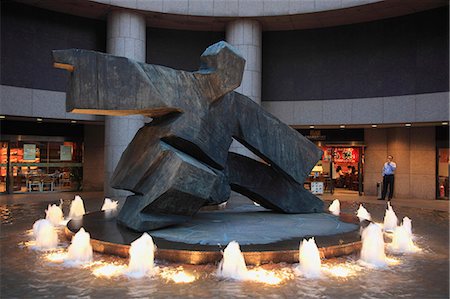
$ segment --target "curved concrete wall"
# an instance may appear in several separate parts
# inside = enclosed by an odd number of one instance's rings
[[[59,91],[65,91],[69,73],[63,70],[53,68],[52,50],[57,49],[78,48],[106,52],[106,22],[79,17],[50,11],[16,3],[2,3],[1,22],[1,84],[29,88]]]
[[[269,111],[290,125],[353,124],[420,122],[441,121],[448,120],[448,27],[442,25],[448,23],[448,12],[445,7],[412,15],[361,24],[320,29],[263,33],[263,64],[262,105]],[[76,47],[105,51],[106,35],[106,22],[71,16],[24,5],[10,3],[7,9],[2,9],[2,58],[1,75],[2,102],[0,112],[7,115],[14,115],[68,119],[103,120],[103,117],[65,113],[64,94],[67,73],[51,67],[50,49]],[[199,57],[207,45],[225,38],[225,32],[192,31],[147,28],[146,62],[192,71],[198,69]],[[378,86],[384,79],[389,88]],[[381,81],[369,80],[371,76],[377,76]],[[350,77],[345,74],[350,70]],[[11,6],[19,8],[11,10]]]
[[[174,14],[197,16],[232,17],[251,17],[270,16],[289,15],[319,12],[353,7],[372,3],[381,2],[381,0],[302,0],[300,1],[290,0],[208,0],[138,0],[134,1],[124,0],[93,0],[93,2],[137,10]]]
[[[441,92],[449,91],[449,30],[448,25],[449,15],[448,8],[438,8],[432,10],[401,17],[365,23],[328,28],[292,31],[263,32],[263,80],[262,101],[294,101],[385,97]]]

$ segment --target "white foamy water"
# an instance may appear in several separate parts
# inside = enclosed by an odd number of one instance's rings
[[[371,217],[370,213],[366,210],[362,204],[361,203],[357,211],[357,217],[361,220],[359,221],[367,220],[371,221],[372,218]]]
[[[339,216],[340,212],[340,203],[338,199],[334,199],[336,200],[333,200],[332,204],[330,205],[329,210],[333,215],[338,216]]]
[[[45,219],[41,219],[36,221],[33,225],[33,234],[35,238],[36,244],[37,249],[41,249],[43,250],[56,248],[58,244],[58,236],[56,231],[54,227],[50,221]]]
[[[398,253],[411,253],[419,251],[419,248],[415,246],[412,239],[411,224],[411,220],[407,217],[405,217],[401,226],[397,226],[394,230],[393,234],[392,243],[387,247],[392,251]]]
[[[57,226],[62,224],[64,220],[63,212],[61,208],[61,206],[57,206],[56,204],[50,205],[49,203],[47,210],[45,211],[46,213],[46,219],[50,221],[54,226]]]
[[[127,270],[125,272],[126,275],[133,278],[140,278],[146,276],[150,276],[154,275],[157,270],[154,265],[154,254],[156,250],[156,247],[151,236],[146,233],[143,233],[142,236],[131,243],[129,254],[130,254],[130,259]]]
[[[101,210],[104,211],[112,210],[116,210],[118,206],[118,201],[115,201],[108,198],[105,198]]]
[[[413,235],[412,232],[412,220],[409,218],[405,216],[403,219],[402,224],[402,225],[404,228],[412,238]]]
[[[398,219],[392,207],[388,201],[388,207],[385,213],[384,219],[384,223],[383,227],[384,231],[391,232],[393,232],[395,228],[396,228],[398,223]]]
[[[321,264],[320,253],[313,237],[308,240],[304,239],[303,240],[300,245],[299,250],[299,265],[296,269],[297,273],[307,278],[321,278]]]
[[[239,280],[244,280],[248,278],[248,272],[243,254],[242,253],[239,244],[235,241],[233,241],[228,244],[223,253],[223,258],[218,267],[217,275],[221,277],[234,279]]]
[[[93,251],[92,247],[90,243],[90,234],[83,229],[85,228],[80,228],[80,230],[74,235],[72,239],[71,244],[68,249],[67,261],[72,262],[76,264],[83,264],[91,262],[93,258]]]
[[[362,261],[362,264],[377,268],[387,266],[387,261],[385,251],[385,246],[383,234],[382,229],[377,224],[371,223],[362,231],[362,245],[360,261]]]
[[[71,203],[69,215],[70,220],[71,219],[75,219],[79,218],[85,214],[84,202],[80,196],[76,195],[74,200]]]

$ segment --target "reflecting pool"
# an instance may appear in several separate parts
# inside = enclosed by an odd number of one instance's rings
[[[35,250],[26,243],[33,239],[31,230],[34,222],[44,217],[49,201],[39,203],[0,204],[1,220],[1,298],[50,297],[74,297],[148,298],[233,298],[277,297],[286,298],[395,298],[400,297],[423,298],[449,298],[449,218],[447,212],[434,211],[396,206],[394,201],[393,207],[399,219],[409,217],[412,221],[412,230],[414,237],[414,244],[421,250],[406,254],[396,254],[386,249],[388,264],[387,268],[375,269],[365,267],[359,263],[359,254],[322,261],[322,275],[315,280],[294,274],[298,264],[270,264],[259,267],[248,266],[248,270],[262,279],[237,280],[229,279],[217,275],[217,265],[188,265],[164,263],[156,260],[157,274],[137,279],[121,274],[128,265],[128,259],[94,253],[93,263],[76,267],[65,264],[60,257],[70,244],[63,236],[62,228],[58,229],[60,243],[57,250],[50,252]],[[386,208],[384,205],[364,203],[364,207],[369,211],[374,222],[382,223]],[[100,210],[104,199],[86,199],[86,211]],[[341,212],[356,214],[360,203],[341,202]],[[385,233],[384,237],[387,244],[392,241],[392,233]],[[63,209],[67,215],[69,201],[64,201]]]

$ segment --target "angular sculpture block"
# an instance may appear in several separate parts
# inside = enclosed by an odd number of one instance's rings
[[[306,213],[323,212],[323,202],[304,188],[303,183],[322,154],[316,146],[296,131],[283,123],[245,96],[232,91],[241,84],[245,61],[232,46],[223,41],[208,47],[201,57],[200,69],[196,73],[174,70],[166,67],[136,62],[125,58],[84,50],[62,50],[54,51],[55,66],[65,68],[72,72],[67,98],[67,110],[80,113],[90,113],[112,115],[140,114],[153,117],[152,121],[140,129],[121,157],[112,178],[112,187],[135,192],[127,200],[118,217],[119,223],[137,231],[147,231],[186,221],[203,206],[222,203],[229,198],[230,188],[245,195],[267,208],[286,213]],[[262,162],[228,152],[233,137],[261,158]]]

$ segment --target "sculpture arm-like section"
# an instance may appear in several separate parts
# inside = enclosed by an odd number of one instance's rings
[[[208,109],[209,104],[240,85],[245,61],[230,45],[224,42],[220,42],[206,49],[201,58],[201,66],[199,72],[188,72],[157,65],[141,63],[130,59],[92,51],[76,49],[58,50],[53,51],[54,66],[69,71],[71,76],[67,93],[66,107],[68,111],[79,113],[113,115],[141,114],[153,117],[158,117],[175,112],[181,112],[198,114]]]

